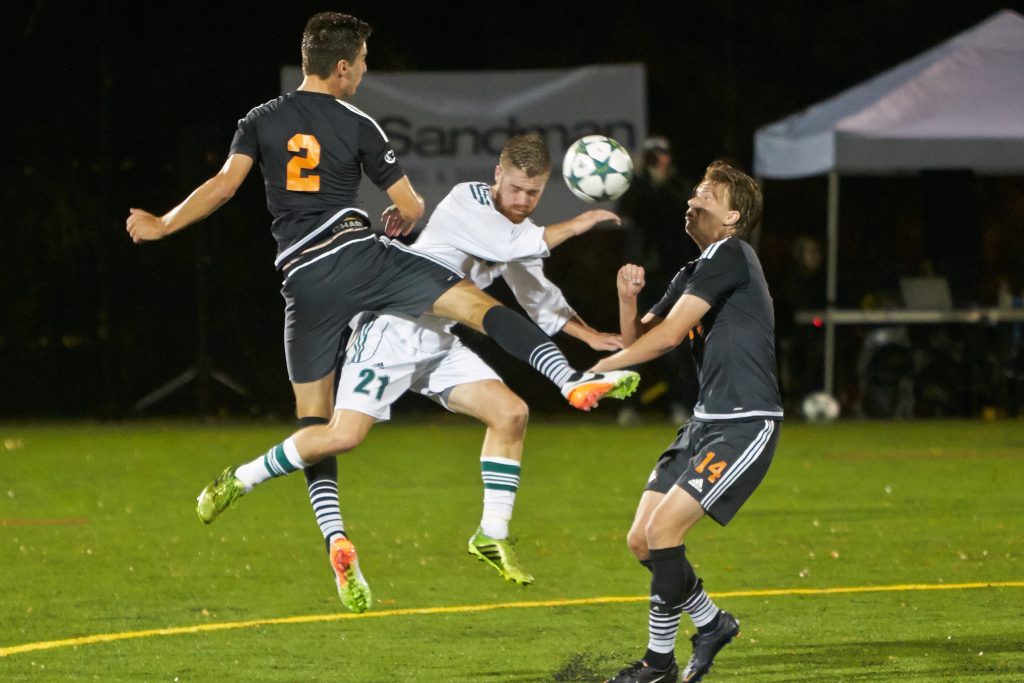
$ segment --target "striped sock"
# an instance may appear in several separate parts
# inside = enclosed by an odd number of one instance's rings
[[[484,534],[494,539],[505,539],[508,535],[508,527],[512,514],[520,477],[521,465],[518,461],[505,458],[485,456],[481,458],[481,470],[484,487],[483,510],[480,526]]]
[[[309,496],[317,522],[328,548],[333,540],[337,537],[346,536],[342,517],[340,511],[338,488],[338,482],[325,478],[308,483]]]
[[[650,550],[650,561],[652,571],[649,613],[649,642],[643,659],[655,668],[661,670],[670,666],[674,658],[674,650],[685,597],[692,594],[699,585],[692,567],[685,556],[685,545],[675,547]]]
[[[702,581],[698,580],[697,586],[691,594],[684,600],[682,608],[691,618],[695,626],[699,630],[703,630],[702,627],[707,627],[715,623],[720,610],[711,600],[703,588]]]
[[[304,468],[304,472],[310,500],[318,526],[321,531],[328,553],[332,542],[336,537],[346,537],[343,520],[341,516],[338,489],[338,468],[336,456],[332,455]],[[329,418],[318,416],[305,416],[298,419],[298,429],[319,425],[326,425],[330,422]]]
[[[290,437],[282,443],[275,446],[261,456],[250,462],[238,467],[235,474],[248,491],[257,485],[269,479],[286,475],[301,469],[306,465],[299,455],[292,438]]]
[[[557,386],[561,387],[575,375],[578,374],[571,366],[558,347],[553,342],[549,341],[533,349],[529,357],[529,364],[544,375]]]
[[[532,321],[504,306],[494,306],[484,315],[483,324],[485,332],[507,352],[515,357],[528,363],[561,388],[569,379],[579,373],[571,367],[563,354],[544,332]]]
[[[649,640],[644,660],[658,670],[668,668],[674,658],[674,651],[681,613],[678,605],[672,607],[665,605],[656,606],[652,603],[649,612]]]

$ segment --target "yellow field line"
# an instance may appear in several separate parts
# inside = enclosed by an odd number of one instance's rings
[[[445,614],[462,614],[507,609],[556,607],[641,602],[647,602],[648,596],[610,596],[605,597],[516,602],[492,604],[400,609],[367,612],[360,614],[345,613],[258,619],[245,621],[218,623],[103,634],[1,647],[0,657],[29,652],[157,636],[181,635],[273,625],[296,624],[403,616]],[[798,588],[753,590],[713,593],[708,594],[714,599],[752,597],[807,596],[841,594],[916,591],[959,590],[986,588],[1024,588],[1024,581],[950,584],[906,584],[873,586],[822,588]]]

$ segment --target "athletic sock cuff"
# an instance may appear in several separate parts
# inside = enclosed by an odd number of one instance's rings
[[[683,558],[685,558],[685,545],[679,545],[681,546],[659,549],[652,549],[650,552],[650,561],[653,562],[665,560],[673,560]]]
[[[281,445],[285,456],[288,462],[295,470],[302,469],[306,466],[299,453],[292,437],[288,437]]]
[[[483,467],[483,463],[492,463],[509,466],[517,468],[521,468],[521,462],[513,459],[494,456],[481,456],[480,459]]]

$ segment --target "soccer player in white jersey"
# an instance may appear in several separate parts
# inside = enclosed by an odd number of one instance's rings
[[[335,408],[367,414],[378,420],[389,420],[391,404],[408,390],[428,396],[452,412],[473,416],[487,426],[480,457],[484,493],[481,526],[468,542],[468,552],[495,568],[503,578],[521,584],[530,584],[534,578],[521,567],[507,536],[517,491],[528,412],[527,405],[503,383],[498,375],[450,331],[455,322],[427,313],[415,319],[398,315],[362,315],[357,320],[341,372]],[[602,352],[621,348],[620,336],[595,331],[571,308],[560,290],[544,277],[542,261],[552,247],[605,221],[619,222],[616,215],[606,210],[591,210],[563,223],[540,227],[530,219],[542,195],[550,173],[550,155],[542,137],[534,133],[511,138],[503,148],[492,185],[477,181],[456,185],[436,209],[412,248],[458,270],[482,290],[502,276],[526,312],[550,336],[562,330]],[[322,512],[330,519],[332,510],[317,510],[318,521]]]

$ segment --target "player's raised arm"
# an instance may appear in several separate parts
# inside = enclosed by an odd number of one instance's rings
[[[615,351],[624,347],[621,336],[616,334],[601,332],[590,326],[578,315],[577,315],[565,324],[562,331],[582,341],[596,351]]]
[[[131,208],[126,223],[127,231],[135,243],[157,240],[187,227],[207,217],[231,199],[253,166],[253,158],[242,154],[232,154],[218,173],[198,187],[181,203],[162,216],[157,216],[141,209]]]
[[[570,238],[585,233],[599,223],[604,222],[610,222],[621,225],[620,217],[610,211],[599,209],[595,209],[583,213],[567,221],[550,225],[544,228],[544,240],[550,250]]]
[[[389,237],[403,236],[408,234],[423,215],[425,211],[425,203],[421,196],[416,192],[407,176],[403,176],[386,190],[393,204],[384,211],[381,217],[385,233]]]
[[[665,319],[626,348],[619,352],[603,359],[593,366],[592,372],[604,372],[634,366],[658,357],[679,345],[700,321],[710,308],[710,304],[699,297],[685,293],[675,304]]]
[[[638,295],[645,285],[645,269],[641,266],[626,263],[618,272],[616,282],[619,306],[619,319],[622,342],[626,346],[631,345],[647,330],[638,312]],[[652,321],[652,327],[656,325],[660,320]]]

